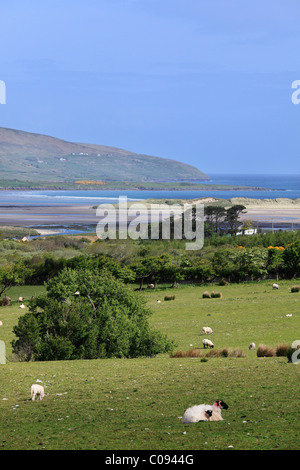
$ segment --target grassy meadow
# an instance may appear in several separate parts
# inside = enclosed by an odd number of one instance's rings
[[[207,351],[201,349],[201,357],[184,357],[172,358],[168,354],[150,358],[42,362],[21,363],[13,361],[10,344],[13,337],[12,329],[23,312],[16,301],[20,295],[27,299],[43,291],[43,286],[14,287],[7,293],[13,300],[11,307],[0,307],[0,340],[5,341],[7,348],[7,363],[0,366],[0,450],[36,449],[137,450],[225,450],[288,449],[295,450],[299,448],[299,390],[300,366],[288,362],[286,357],[257,358],[255,351],[247,349],[250,342],[272,346],[291,343],[300,338],[300,293],[291,293],[290,288],[300,281],[279,281],[279,290],[272,290],[272,281],[252,282],[225,286],[207,285],[181,285],[177,290],[161,285],[155,290],[145,289],[140,295],[145,296],[152,311],[151,325],[174,338],[177,344],[175,351],[202,348],[201,327],[210,326],[215,333],[209,337],[214,343],[216,348],[241,348],[247,357],[204,357]],[[187,407],[202,403],[212,404],[217,398],[225,401],[230,407],[222,413],[224,422],[206,422],[183,425],[180,418]],[[44,385],[46,395],[43,401],[31,402],[30,397],[30,385],[39,381]],[[223,298],[202,299],[202,292],[222,291]],[[175,295],[175,300],[164,301],[164,295]],[[293,317],[286,317],[291,312]]]

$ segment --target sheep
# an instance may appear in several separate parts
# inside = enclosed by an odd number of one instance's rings
[[[286,314],[286,317],[292,317],[292,313],[290,314]]]
[[[3,322],[1,320],[0,322],[0,326],[3,326]]]
[[[182,423],[192,423],[202,421],[219,421],[223,420],[221,413],[221,409],[228,409],[228,405],[224,402],[218,399],[212,406],[204,404],[192,406],[186,410],[182,419]]]
[[[155,285],[153,284],[149,284],[148,283],[147,288],[152,289],[156,288],[155,287]]]
[[[157,300],[157,303],[161,303],[161,301],[159,300]]]
[[[24,304],[22,304],[18,307],[22,309],[26,308]]]
[[[214,344],[212,343],[213,342],[207,339],[203,339],[202,344],[203,342],[203,347],[205,348],[207,347],[214,348]]]
[[[212,334],[213,332],[213,330],[209,327],[203,327],[202,330],[202,334]]]
[[[273,283],[272,288],[275,289],[279,289],[279,285],[275,283]]]
[[[43,399],[45,394],[44,393],[44,387],[38,384],[33,384],[31,387],[31,399],[33,402],[38,395],[39,397],[40,401],[41,400]]]
[[[19,297],[18,300],[18,302],[23,302],[25,300],[24,297]]]
[[[191,407],[186,410],[182,419],[182,423],[186,424],[189,423],[193,423],[201,421],[209,421],[209,420],[212,416],[212,410],[210,409],[204,409],[207,407],[212,408],[208,405],[196,405]]]
[[[256,347],[254,342],[252,342],[251,344],[250,342],[249,349],[250,350],[257,348]]]

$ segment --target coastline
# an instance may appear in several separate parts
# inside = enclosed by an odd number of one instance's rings
[[[75,225],[81,226],[96,225],[100,219],[97,215],[95,206],[87,205],[45,206],[0,206],[0,230],[1,226],[30,227],[36,230],[42,235],[48,235],[60,233],[64,230],[61,227]],[[282,198],[273,200],[265,199],[233,198],[227,201],[222,200],[222,205],[229,207],[235,204],[243,204],[246,208],[247,212],[241,215],[241,220],[250,220],[257,223],[276,224],[300,224],[300,199],[291,200],[293,199]],[[218,199],[212,198],[199,198],[196,200],[182,200],[181,202],[190,204],[203,203],[207,205],[214,204],[218,205]],[[150,201],[140,201],[148,207],[150,207]],[[144,214],[146,222],[147,216],[147,209]],[[54,227],[58,226],[57,231]],[[163,200],[157,202],[163,203]]]

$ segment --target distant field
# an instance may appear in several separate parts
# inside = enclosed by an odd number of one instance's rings
[[[200,358],[172,358],[166,355],[151,358],[45,362],[35,363],[8,362],[0,367],[0,449],[147,449],[151,450],[244,449],[299,449],[299,380],[300,366],[288,363],[286,357],[257,358],[256,351],[249,351],[248,346],[251,341],[272,346],[300,339],[300,293],[290,293],[290,286],[300,284],[300,280],[279,282],[279,291],[272,290],[270,281],[223,286],[181,286],[175,290],[164,286],[154,290],[146,290],[139,294],[146,297],[153,312],[151,324],[177,341],[177,349],[185,350],[201,347],[202,337],[201,332],[202,326],[211,326],[215,333],[210,337],[217,348],[242,348],[247,358],[209,358],[207,362],[201,362]],[[223,399],[230,407],[223,412],[224,422],[183,425],[180,419],[187,407],[204,402],[211,404],[217,399]],[[0,319],[4,324],[0,329],[0,338],[8,344],[12,338],[12,328],[22,312],[14,302],[10,307],[0,308]],[[20,294],[27,298],[44,291],[42,285],[10,289],[8,295],[15,301]],[[29,388],[37,379],[42,381],[47,395],[42,402],[31,402]],[[203,290],[222,291],[223,299],[202,299]],[[165,294],[175,294],[175,301],[163,302]],[[292,312],[292,317],[285,317]]]

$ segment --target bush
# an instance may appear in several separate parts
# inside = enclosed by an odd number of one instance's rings
[[[65,269],[59,275],[48,282],[46,295],[38,297],[31,302],[29,312],[19,318],[18,324],[14,328],[14,332],[18,339],[13,341],[13,352],[24,358],[40,361],[52,360],[91,359],[98,358],[152,356],[162,352],[170,352],[174,346],[173,342],[158,331],[150,329],[148,318],[151,313],[144,300],[122,281],[117,279],[108,271],[103,270],[100,274],[86,270],[77,270]],[[79,294],[75,295],[78,290]]]
[[[166,301],[175,300],[175,295],[172,296],[168,295],[164,297],[165,302]]]
[[[300,286],[294,286],[291,288],[291,292],[293,293],[298,292],[300,292]]]
[[[257,350],[257,357],[273,357],[277,354],[276,353],[275,349],[267,346],[263,344],[260,344]]]
[[[288,353],[289,345],[283,344],[281,344],[277,346],[276,351],[276,356],[279,357],[283,356],[286,357]]]
[[[220,292],[212,292],[211,294],[211,298],[222,298],[222,293]]]

